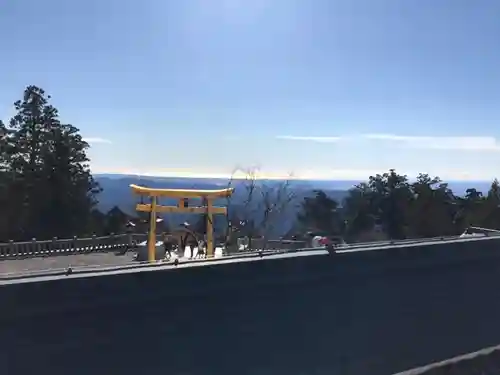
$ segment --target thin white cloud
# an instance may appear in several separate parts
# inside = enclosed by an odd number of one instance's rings
[[[110,140],[102,138],[96,137],[84,137],[83,140],[88,143],[91,144],[111,144],[112,142]]]
[[[417,148],[451,150],[474,151],[500,151],[500,145],[494,137],[484,137],[470,136],[456,137],[413,136],[405,136],[390,134],[367,134],[362,137],[369,139],[396,142],[410,147]]]
[[[321,143],[333,143],[338,142],[342,140],[342,137],[333,137],[311,136],[295,136],[286,135],[282,136],[278,136],[275,138],[284,140],[301,141],[307,141]]]
[[[478,151],[500,151],[500,143],[493,137],[464,136],[460,137],[424,136],[409,136],[390,134],[365,134],[358,136],[328,136],[324,137],[318,136],[278,136],[277,139],[323,143],[336,143],[342,141],[370,140],[392,142],[406,147],[426,149],[445,150]]]

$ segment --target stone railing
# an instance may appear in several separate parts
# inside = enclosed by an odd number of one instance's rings
[[[248,250],[257,250],[262,249],[269,250],[298,249],[307,247],[307,241],[287,240],[270,240],[259,238],[254,238],[251,242],[251,248]]]
[[[0,260],[5,259],[12,259],[54,256],[116,251],[131,248],[136,244],[146,241],[148,237],[147,233],[133,233],[128,234],[114,234],[107,236],[95,236],[84,238],[75,237],[71,239],[56,239],[39,241],[35,239],[23,242],[15,242],[11,241],[0,244]],[[259,238],[253,238],[250,242],[246,241],[250,247],[242,250],[238,245],[234,244],[226,249],[226,254],[232,254],[250,251],[265,250],[296,250],[310,247],[306,241],[288,240],[271,240]],[[358,243],[347,244],[347,248],[353,250],[366,248],[408,244],[433,241],[434,242],[440,242],[459,238],[459,236],[447,236],[449,237],[425,238],[401,240]],[[161,242],[162,236],[158,233],[156,240]],[[225,245],[221,243],[216,243],[216,246],[221,247]],[[345,246],[340,246],[341,250]]]
[[[45,240],[39,241],[35,239],[23,242],[15,242],[11,241],[4,243],[0,243],[0,260],[5,259],[34,258],[32,257],[49,257],[65,255],[70,255],[123,250],[131,248],[133,243],[139,243],[147,240],[147,234],[114,234],[107,236],[95,236],[84,238],[61,239],[55,238],[51,240]],[[247,250],[248,251],[259,249],[273,250],[292,249],[297,249],[306,247],[305,241],[274,240],[252,239],[252,248]],[[157,235],[157,241],[161,241],[161,235]]]
[[[114,251],[126,248],[130,242],[130,236],[126,234],[117,234],[119,235],[101,236],[95,236],[84,238],[73,237],[72,239],[60,239],[54,238],[50,240],[39,241],[35,239],[23,242],[15,242],[11,241],[6,243],[0,243],[0,259],[11,259],[67,255],[91,253],[98,252]]]

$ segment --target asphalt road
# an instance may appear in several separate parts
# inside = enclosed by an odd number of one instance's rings
[[[109,251],[108,252],[64,255],[64,254],[48,257],[38,257],[19,259],[0,260],[0,274],[23,273],[37,271],[64,269],[71,267],[119,266],[134,263],[135,251],[130,251],[123,255],[118,252]],[[222,249],[217,248],[215,255],[217,258],[222,256]],[[184,252],[184,258],[189,258],[190,254],[189,248]],[[195,248],[194,255],[196,256],[197,252],[197,248]]]
[[[32,271],[39,271],[51,269],[64,269],[70,266],[75,267],[87,266],[114,265],[123,265],[132,263],[134,260],[135,253],[129,252],[124,255],[118,255],[113,252],[101,253],[84,254],[70,255],[62,255],[50,257],[41,257],[22,259],[0,260],[0,274],[13,273],[20,273]]]

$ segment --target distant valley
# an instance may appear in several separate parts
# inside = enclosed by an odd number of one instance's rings
[[[135,205],[140,202],[140,198],[132,194],[129,184],[135,184],[157,188],[188,189],[221,189],[229,186],[229,179],[185,178],[142,177],[126,175],[96,175],[95,177],[103,190],[99,195],[99,210],[105,212],[116,206],[131,215],[135,215]],[[327,189],[325,185],[311,183],[310,181],[291,181],[289,187],[294,196],[294,200],[287,208],[288,216],[281,218],[282,223],[278,225],[280,231],[287,230],[295,221],[295,217],[299,209],[299,205],[303,198],[311,194],[314,189],[324,189],[333,198],[340,201],[346,196],[348,188],[353,185],[344,184],[342,189]],[[230,203],[234,207],[238,207],[248,198],[244,186],[249,184],[242,180],[233,180],[230,186],[236,188]],[[171,224],[175,225],[187,219],[189,215],[175,214],[168,217]],[[282,181],[256,181],[257,190],[265,182],[266,186],[279,185],[283,183]],[[173,199],[163,199],[160,203],[166,205],[174,205],[178,203]],[[228,202],[224,199],[216,203],[223,206]],[[256,203],[259,198],[255,198]]]
[[[94,176],[104,190],[99,195],[99,209],[104,212],[110,210],[113,206],[117,206],[128,214],[135,214],[135,205],[140,201],[139,197],[133,195],[129,186],[131,184],[137,184],[151,187],[181,189],[221,189],[227,187],[229,182],[227,179],[215,178],[187,178],[138,176],[130,175],[120,175],[103,174]],[[314,189],[324,190],[330,197],[340,202],[346,197],[348,190],[362,181],[351,181],[337,180],[329,181],[307,180],[294,180],[289,182],[289,187],[293,192],[295,199],[288,209],[288,215],[281,218],[276,230],[280,232],[286,231],[294,224],[296,215],[299,209],[299,205],[303,198],[310,195]],[[453,181],[448,184],[455,194],[460,195],[465,194],[465,190],[472,187],[484,193],[488,191],[491,182],[485,181],[466,182],[460,181]],[[247,197],[244,188],[245,180],[233,180],[232,185],[235,189],[235,193],[230,204],[236,206],[241,205]],[[187,219],[187,215],[169,215],[168,219],[174,226]],[[283,181],[272,180],[268,181],[257,181],[257,185],[264,183],[268,186],[274,184],[279,185]],[[164,199],[160,204],[176,204],[175,200]],[[223,205],[225,201],[217,203]]]

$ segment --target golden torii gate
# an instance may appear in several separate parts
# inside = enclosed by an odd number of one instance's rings
[[[150,213],[150,226],[148,240],[148,260],[151,262],[155,260],[156,234],[156,217],[157,213],[196,213],[207,214],[207,257],[214,257],[213,226],[213,214],[222,214],[227,215],[227,207],[217,207],[213,206],[213,200],[219,198],[232,196],[234,189],[232,188],[217,190],[200,190],[178,189],[161,189],[144,187],[133,184],[130,186],[133,192],[139,195],[148,196],[152,199],[150,204],[137,204],[136,209],[138,211]],[[162,206],[157,204],[158,197],[163,197],[178,198],[178,206]],[[198,207],[188,207],[188,202],[189,198],[201,198],[204,202],[204,206]]]

